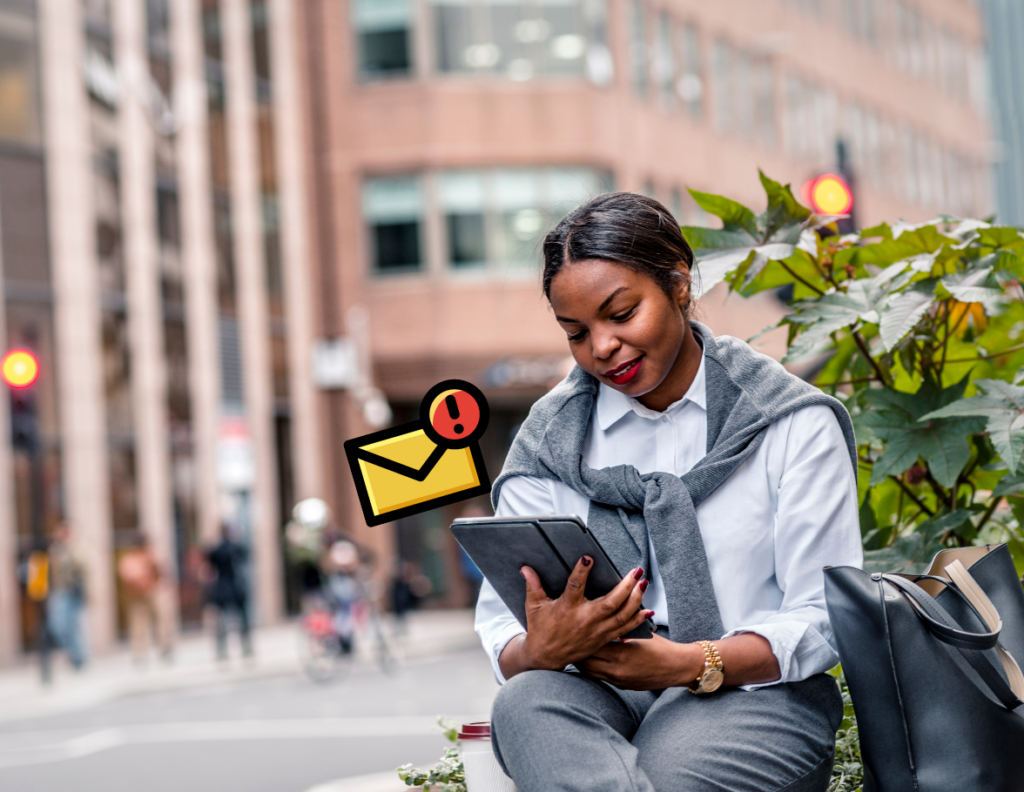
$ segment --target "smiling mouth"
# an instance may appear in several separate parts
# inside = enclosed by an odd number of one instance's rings
[[[605,373],[605,376],[609,378],[612,382],[618,385],[623,385],[633,380],[639,371],[643,359],[642,355],[616,368]]]

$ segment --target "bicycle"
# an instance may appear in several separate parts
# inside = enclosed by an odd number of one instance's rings
[[[374,659],[384,673],[391,673],[395,665],[395,659],[387,643],[373,589],[375,583],[360,570],[350,578],[354,588],[354,598],[342,603],[332,591],[331,581],[321,574],[320,600],[302,615],[300,622],[299,649],[300,662],[312,681],[322,684],[338,681],[350,671],[356,656],[356,637],[369,632],[374,642]],[[339,621],[348,622],[351,628],[343,633],[339,628]]]

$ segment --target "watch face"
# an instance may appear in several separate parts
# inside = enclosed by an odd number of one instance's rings
[[[700,687],[706,692],[714,692],[722,685],[724,678],[722,671],[713,668],[707,670],[703,676]]]

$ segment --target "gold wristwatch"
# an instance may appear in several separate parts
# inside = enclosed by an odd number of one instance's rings
[[[705,659],[704,669],[689,689],[694,693],[700,695],[712,693],[720,688],[724,680],[723,665],[721,658],[713,644],[709,641],[704,640],[697,642],[703,650]]]

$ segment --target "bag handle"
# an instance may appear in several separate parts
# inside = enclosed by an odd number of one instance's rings
[[[1002,623],[997,611],[985,592],[959,560],[954,560],[951,564],[946,566],[944,570],[956,587],[981,616],[990,629],[997,629],[1001,631]],[[1011,688],[1018,698],[1024,700],[1024,677],[1018,664],[1010,653],[997,643],[995,649],[1005,672]]]
[[[956,623],[936,601],[917,585],[896,575],[885,574],[880,577],[895,587],[908,598],[916,612],[934,636],[941,641],[957,648],[1001,703],[1011,711],[1022,704],[1021,696],[1007,683],[988,659],[980,653],[983,649],[996,648],[1002,621],[997,622],[998,629],[987,633],[974,633],[953,627]],[[950,586],[956,593],[962,593],[954,586]],[[1024,685],[1019,690],[1024,694]],[[994,610],[989,601],[989,607]]]

